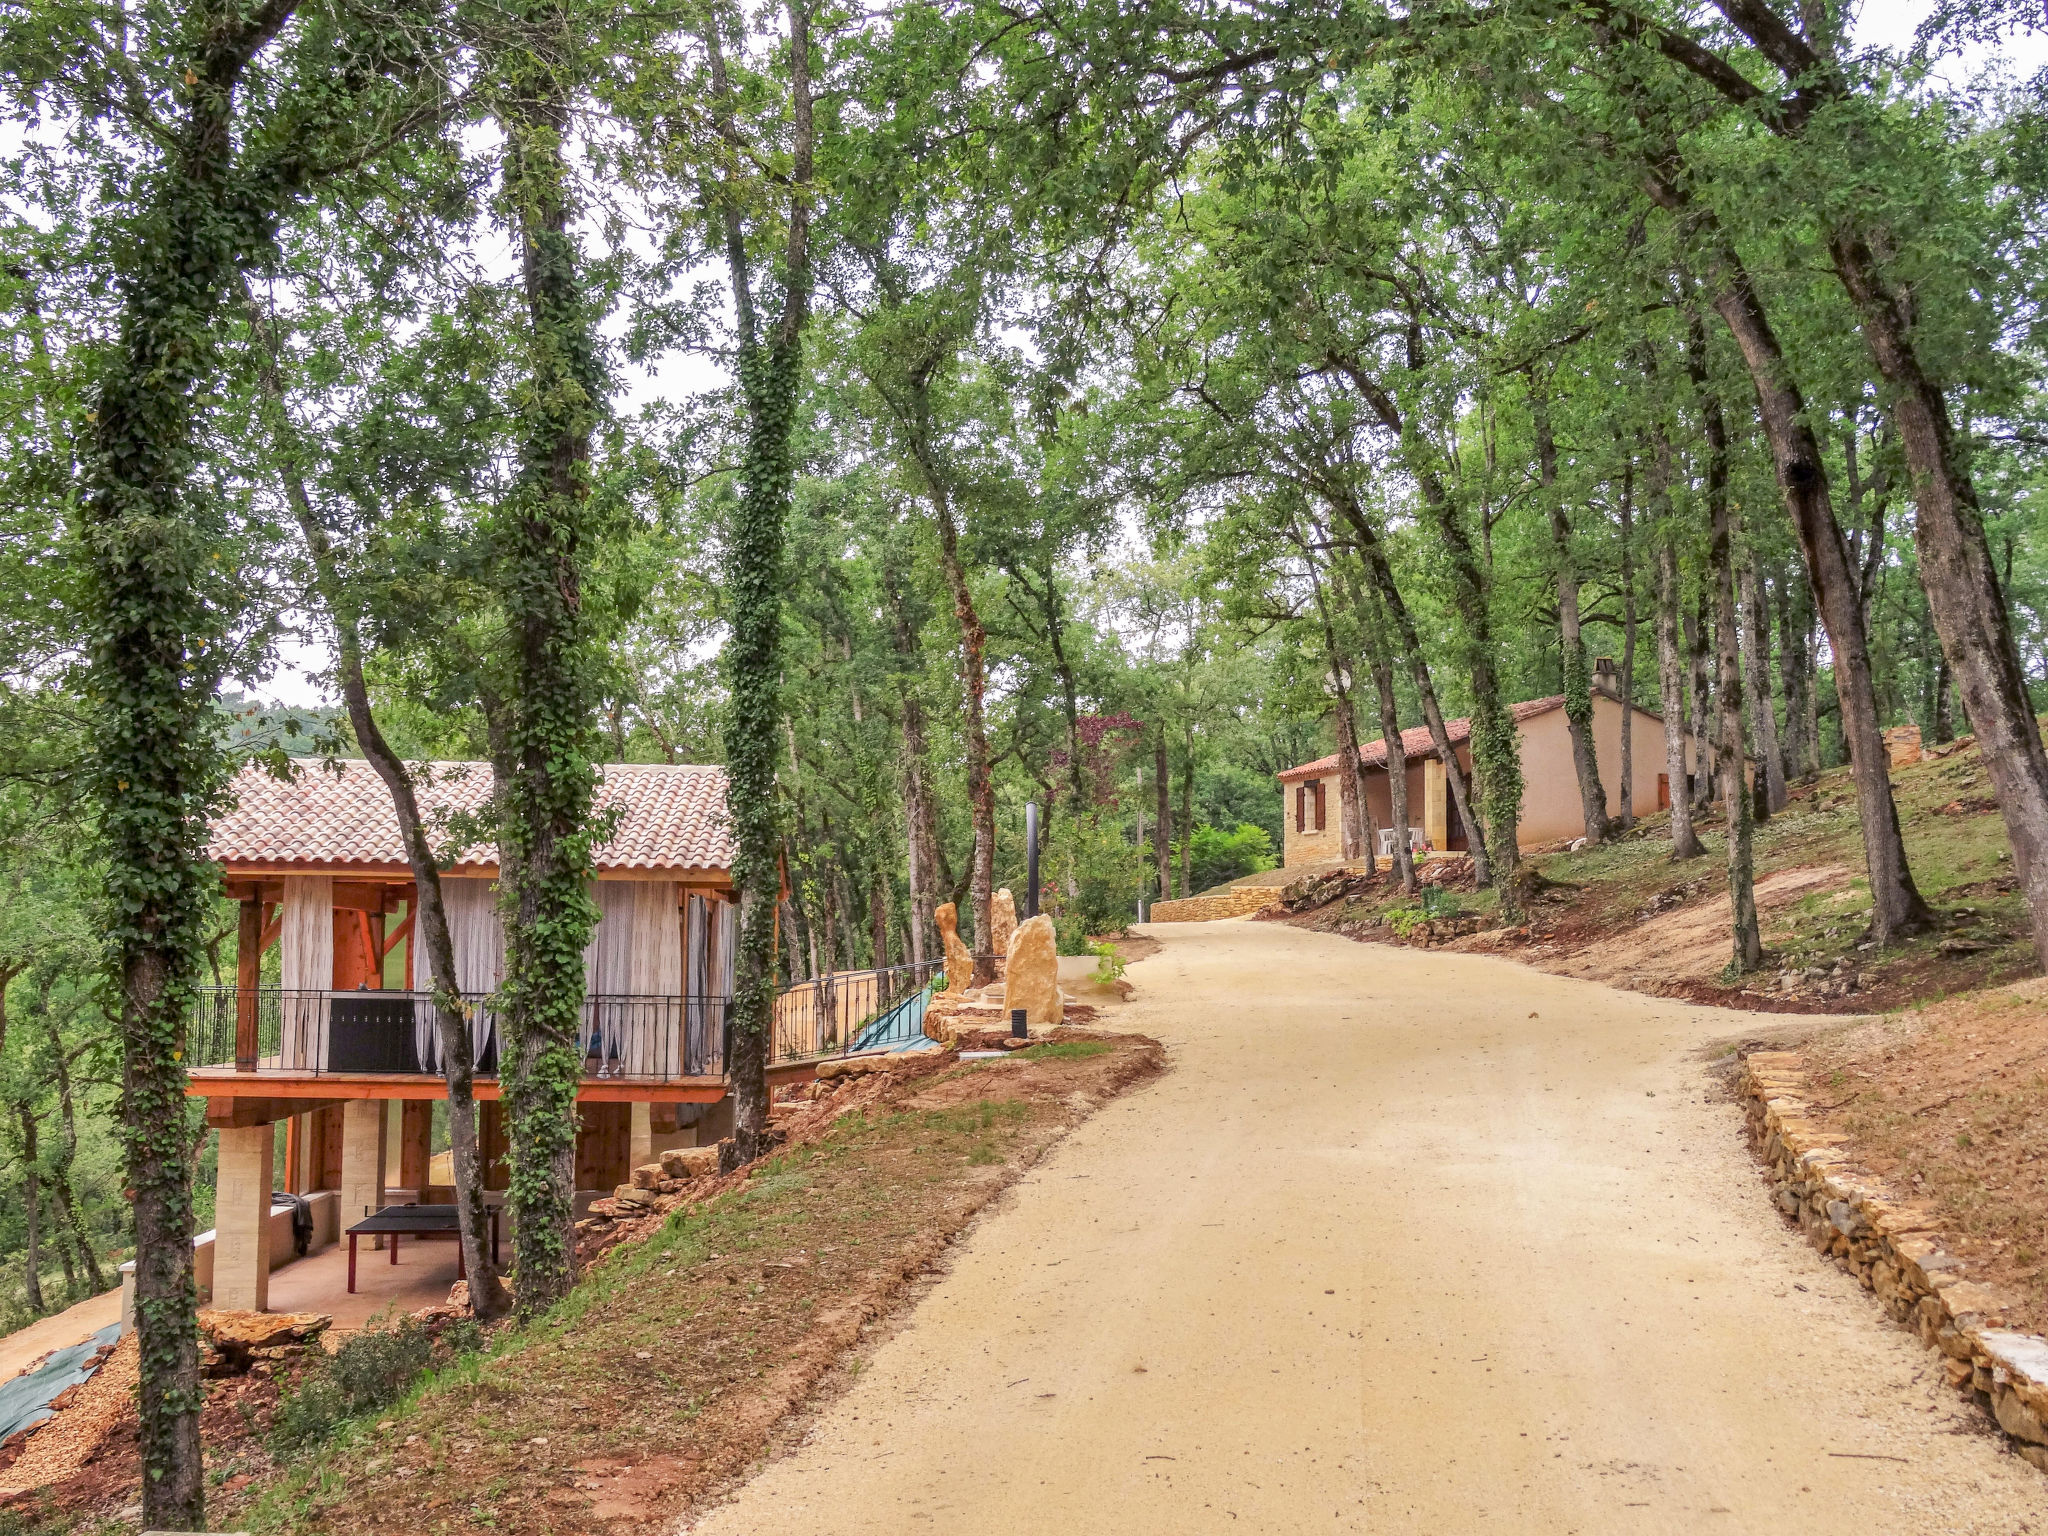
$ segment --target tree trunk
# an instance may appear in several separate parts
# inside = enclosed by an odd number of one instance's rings
[[[38,1127],[34,1116],[25,1102],[15,1104],[23,1150],[25,1221],[24,1279],[25,1296],[30,1309],[39,1316],[47,1311],[40,1280],[41,1255],[39,1229],[40,1212]]]
[[[1658,589],[1657,635],[1661,702],[1663,711],[1666,754],[1666,781],[1670,791],[1672,857],[1676,862],[1698,857],[1705,852],[1693,827],[1693,799],[1687,768],[1686,684],[1679,644],[1679,574],[1675,539],[1667,521],[1658,538],[1657,555]]]
[[[1393,833],[1390,859],[1395,883],[1404,894],[1412,895],[1417,889],[1417,880],[1408,835],[1410,823],[1407,788],[1407,763],[1399,720],[1393,670],[1384,641],[1368,641],[1368,656],[1378,698],[1390,797],[1390,822]]]
[[[1802,579],[1781,573],[1777,582],[1780,668],[1784,686],[1785,728],[1782,749],[1787,780],[1807,780],[1818,771],[1818,744],[1812,716],[1814,680],[1810,641],[1811,619]]]
[[[602,698],[583,580],[596,536],[587,462],[607,391],[572,227],[574,212],[567,156],[573,65],[555,12],[534,10],[512,17],[514,35],[492,50],[503,93],[496,117],[504,142],[503,196],[519,250],[526,375],[516,485],[500,509],[499,578],[510,655],[502,734],[493,756],[499,797],[500,907],[505,919],[504,981],[500,992],[501,1078],[511,1163],[507,1205],[513,1228],[518,1312],[534,1317],[567,1295],[575,1279],[573,1204],[585,949],[593,929],[591,814],[598,781],[594,721]]]
[[[1754,896],[1750,809],[1742,740],[1742,697],[1732,542],[1732,514],[1728,501],[1728,441],[1719,402],[1704,374],[1703,343],[1696,376],[1708,453],[1706,494],[1709,514],[1709,577],[1714,596],[1718,660],[1717,687],[1720,789],[1724,803],[1729,891],[1732,917],[1732,972],[1744,975],[1761,965],[1762,949]]]
[[[1303,551],[1322,628],[1327,662],[1331,672],[1338,743],[1341,853],[1346,861],[1365,858],[1367,875],[1374,873],[1374,852],[1370,845],[1370,815],[1362,781],[1352,689],[1356,677],[1351,662],[1341,649],[1310,545],[1296,533],[1297,542]]]
[[[1653,201],[1690,220],[1707,236],[1710,300],[1738,343],[1752,380],[1784,501],[1795,526],[1830,641],[1843,729],[1856,787],[1872,903],[1871,933],[1880,945],[1890,945],[1926,927],[1932,918],[1915,886],[1906,860],[1879,722],[1860,603],[1843,534],[1833,512],[1825,462],[1807,419],[1805,404],[1761,302],[1739,258],[1710,215],[1699,212],[1672,183],[1653,171],[1646,180]],[[1703,394],[1708,390],[1706,344],[1695,318],[1692,345],[1694,377]],[[2037,910],[2048,915],[2048,899]]]
[[[1915,542],[1923,584],[1941,644],[1978,740],[2013,851],[2015,870],[2029,903],[2037,958],[2048,966],[2048,764],[1972,481],[1955,438],[1942,388],[1917,356],[1910,301],[1884,271],[1869,233],[1845,222],[1830,232],[1830,257],[1858,314],[1913,481]],[[1800,95],[1821,102],[1847,100],[1852,88],[1824,47],[1818,49],[1757,0],[1719,0],[1719,8],[1799,89]],[[1915,892],[1900,931],[1923,925],[1928,917]],[[1776,131],[1797,139],[1809,119],[1804,115],[1780,118]],[[1858,768],[1864,722],[1853,722],[1852,768]],[[1831,594],[1816,581],[1833,641]],[[1852,733],[1852,706],[1843,695],[1844,738]],[[1888,913],[1873,922],[1883,942]],[[1897,893],[1889,890],[1879,908],[1896,904]]]
[[[209,811],[226,772],[213,705],[242,599],[222,581],[233,564],[224,497],[185,494],[199,464],[221,365],[222,312],[245,263],[266,258],[274,214],[299,188],[291,174],[242,174],[237,94],[244,72],[291,18],[291,0],[261,0],[248,6],[194,0],[176,26],[191,48],[177,117],[133,182],[143,207],[118,209],[120,262],[110,332],[97,360],[76,532],[84,582],[80,633],[89,637],[85,693],[93,706],[89,778],[110,928],[107,949],[122,1047],[120,1117],[135,1253],[141,1528],[196,1531],[205,1525],[193,1253],[191,1165],[186,1154],[186,1022],[219,870],[206,857]]]
[[[1523,787],[1520,766],[1520,737],[1509,708],[1500,698],[1486,579],[1437,466],[1393,399],[1353,358],[1333,356],[1327,361],[1348,377],[1386,429],[1397,436],[1450,569],[1454,598],[1466,632],[1461,657],[1474,699],[1470,744],[1475,773],[1486,789],[1483,815],[1469,791],[1465,774],[1449,744],[1422,651],[1372,523],[1350,494],[1333,499],[1359,538],[1374,587],[1381,592],[1410,661],[1434,747],[1443,760],[1449,796],[1467,830],[1476,881],[1499,889],[1505,918],[1517,914],[1518,823]],[[1421,318],[1412,315],[1407,335],[1407,365],[1412,374],[1424,366]]]
[[[57,1084],[61,1137],[58,1159],[52,1171],[52,1185],[60,1213],[71,1234],[93,1295],[108,1289],[105,1278],[69,1175],[75,1160],[78,1139],[74,1096],[70,1068],[70,1057],[64,1050],[57,1019],[49,1010],[45,992],[42,1011]]]
[[[1784,809],[1788,799],[1770,681],[1771,628],[1754,552],[1750,552],[1740,565],[1740,594],[1745,632],[1749,640],[1747,651],[1747,691],[1750,708],[1751,732],[1755,744],[1758,769],[1764,777],[1765,788],[1764,811],[1755,817],[1759,822]]]
[[[1191,896],[1195,893],[1192,883],[1192,842],[1193,822],[1192,783],[1195,770],[1191,728],[1184,727],[1184,755],[1180,786],[1181,809],[1179,819],[1180,843],[1180,871],[1181,887],[1184,895]]]
[[[1436,753],[1444,765],[1447,789],[1452,803],[1468,833],[1469,852],[1474,861],[1476,881],[1486,884],[1492,872],[1486,845],[1486,827],[1474,808],[1463,769],[1456,756],[1414,621],[1399,590],[1377,530],[1364,509],[1350,496],[1332,498],[1358,538],[1370,582],[1383,612],[1392,620],[1400,648],[1406,658]],[[1405,833],[1405,828],[1397,828],[1397,843]]]
[[[1634,826],[1633,763],[1634,680],[1637,615],[1635,606],[1633,550],[1633,462],[1624,465],[1619,511],[1620,555],[1623,607],[1623,651],[1620,668],[1621,712],[1618,801],[1620,826],[1626,831]]]
[[[338,682],[357,744],[389,793],[414,883],[412,944],[426,953],[444,1079],[448,1088],[448,1123],[460,1242],[473,1315],[489,1319],[509,1310],[510,1298],[491,1259],[479,1129],[474,1090],[474,1055],[469,1010],[483,1001],[460,996],[437,859],[425,827],[410,770],[381,734],[368,693],[354,599],[345,589],[329,535],[308,494],[300,439],[289,415],[278,342],[265,315],[252,302],[249,312],[284,492],[312,559],[315,589],[335,629]]]
[[[1586,839],[1596,844],[1606,840],[1610,827],[1594,738],[1590,675],[1584,650],[1579,609],[1579,587],[1569,519],[1556,491],[1557,457],[1545,400],[1538,382],[1531,377],[1529,399],[1538,457],[1539,480],[1544,496],[1551,535],[1565,714]]]
[[[767,1068],[773,1034],[776,916],[781,898],[780,827],[775,795],[776,724],[780,715],[781,589],[785,527],[796,469],[791,441],[804,368],[803,343],[811,289],[809,201],[814,140],[810,78],[809,12],[804,0],[788,0],[791,121],[790,199],[781,272],[782,310],[767,336],[760,334],[743,220],[743,193],[720,182],[709,199],[721,218],[738,338],[736,370],[746,411],[746,441],[727,547],[728,661],[727,750],[728,810],[734,837],[733,879],[739,894],[734,992],[728,1009],[726,1070],[734,1105],[734,1134],[722,1164],[738,1166],[758,1159],[770,1146]],[[724,71],[721,8],[713,8],[705,30],[717,115],[731,138],[734,94]]]
[[[942,563],[962,637],[961,672],[966,705],[964,724],[968,763],[968,793],[973,830],[970,896],[974,926],[974,968],[971,986],[985,986],[994,980],[994,956],[991,949],[994,841],[995,837],[992,770],[984,716],[986,634],[959,558],[957,533],[948,498],[934,486],[933,504],[939,527]]]
[[[1712,700],[1710,655],[1712,643],[1711,621],[1708,611],[1710,582],[1704,579],[1699,584],[1694,610],[1685,615],[1684,624],[1689,659],[1694,751],[1691,791],[1694,813],[1702,813],[1713,801],[1717,770],[1711,724]]]
[[[1171,826],[1169,764],[1164,721],[1159,724],[1154,746],[1154,781],[1156,801],[1155,828],[1158,900],[1171,900]]]

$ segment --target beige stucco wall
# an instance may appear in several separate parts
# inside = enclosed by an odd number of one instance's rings
[[[1521,728],[1524,792],[1517,841],[1525,847],[1583,836],[1584,829],[1565,713],[1559,707],[1524,722]],[[1324,779],[1327,810],[1325,830],[1295,830],[1295,785],[1284,783],[1284,864],[1287,868],[1341,857],[1340,799],[1336,773]],[[1662,721],[1638,708],[1632,732],[1633,804],[1638,816],[1658,809],[1658,781],[1666,763]],[[1609,814],[1618,814],[1620,797],[1620,743],[1623,709],[1619,701],[1598,693],[1594,698],[1594,739]],[[1363,777],[1375,827],[1392,824],[1386,773],[1368,770]],[[1408,765],[1408,808],[1411,826],[1425,826],[1425,760],[1417,759]],[[1470,772],[1470,750],[1461,746],[1457,754],[1466,771]]]
[[[1565,713],[1561,707],[1527,721],[1522,726],[1522,766],[1525,784],[1517,842],[1525,847],[1583,836],[1584,824]],[[1638,816],[1653,813],[1658,809],[1658,780],[1666,765],[1663,725],[1660,719],[1638,708],[1632,729],[1633,807]],[[1622,705],[1615,699],[1595,693],[1593,731],[1600,777],[1610,815],[1619,813]]]

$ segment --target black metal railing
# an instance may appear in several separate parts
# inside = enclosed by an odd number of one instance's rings
[[[923,1038],[923,1020],[933,981],[942,968],[936,961],[860,971],[828,973],[785,989],[776,999],[771,1060],[789,1060],[900,1049]]]
[[[254,1016],[257,1069],[317,1074],[360,1073],[440,1074],[442,1068],[431,992],[398,990],[318,991],[263,987],[247,995],[232,987],[199,989],[188,1026],[187,1059],[195,1067],[236,1066],[239,1023],[246,1012]],[[590,994],[584,997],[578,1043],[587,1077],[662,1081],[723,1075],[728,998],[721,996]],[[486,999],[468,1003],[478,1073],[489,1077],[498,1071],[498,1019]]]

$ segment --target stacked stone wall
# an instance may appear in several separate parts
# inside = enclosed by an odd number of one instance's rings
[[[1872,1290],[1893,1318],[1941,1354],[1950,1384],[1972,1397],[1998,1422],[2022,1457],[2048,1472],[2048,1340],[2005,1327],[2012,1302],[1998,1291],[1962,1276],[1960,1261],[1944,1251],[1932,1213],[1903,1199],[1854,1164],[1842,1149],[1845,1138],[1825,1131],[1812,1117],[1803,1063],[1795,1052],[1754,1052],[1747,1057],[1741,1082],[1752,1146],[1767,1168],[1776,1202],[1815,1245]]]
[[[1148,911],[1148,920],[1155,922],[1193,922],[1212,921],[1255,913],[1279,902],[1280,888],[1260,886],[1171,901],[1156,901]]]

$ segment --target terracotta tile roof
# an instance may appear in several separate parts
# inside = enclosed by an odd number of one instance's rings
[[[1327,776],[1338,769],[1339,755],[1333,753],[1321,759],[1286,770],[1278,775],[1280,782],[1289,783]],[[1411,761],[1436,756],[1431,734],[1426,726],[1403,730],[1401,738],[1404,755]],[[1562,707],[1564,700],[1562,694],[1518,703],[1511,706],[1511,712],[1517,724]],[[1384,740],[1376,740],[1359,747],[1361,767],[1385,769],[1386,764],[1386,744]],[[1469,717],[1445,721],[1445,729],[1451,745],[1455,747],[1469,740],[1471,729]]]
[[[391,866],[406,862],[395,813],[387,788],[364,760],[341,760],[329,767],[314,759],[300,759],[291,782],[277,780],[255,765],[245,767],[232,784],[235,805],[215,820],[208,852],[226,865]],[[622,810],[618,826],[594,860],[599,869],[730,869],[733,853],[725,809],[725,774],[721,767],[605,763],[597,805]],[[494,781],[488,763],[438,762],[418,793],[431,828],[453,813],[474,812],[487,803]],[[496,847],[486,844],[470,847],[454,869],[495,867]]]

